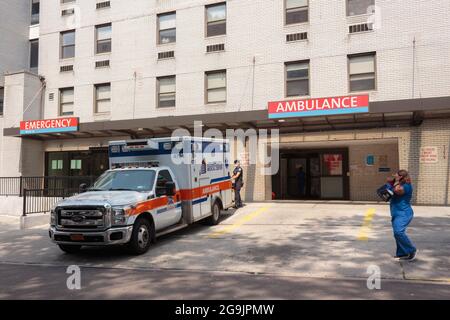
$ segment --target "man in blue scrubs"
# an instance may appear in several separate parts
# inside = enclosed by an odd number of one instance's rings
[[[396,258],[397,258],[403,261],[412,261],[416,258],[417,250],[416,248],[407,235],[406,230],[413,218],[414,213],[410,203],[412,196],[413,190],[408,172],[405,170],[400,170],[395,174],[392,189],[394,194],[390,201],[390,207],[393,231],[397,246]]]

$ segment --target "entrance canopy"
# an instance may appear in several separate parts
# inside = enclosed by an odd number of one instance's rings
[[[282,119],[269,119],[267,109],[261,110],[202,114],[178,116],[169,116],[153,118],[80,123],[78,131],[54,133],[39,133],[31,135],[21,135],[18,127],[4,129],[4,135],[20,137],[27,139],[49,140],[123,136],[127,135],[133,138],[159,137],[171,135],[174,129],[182,128],[194,133],[194,121],[201,121],[203,125],[203,131],[213,128],[223,131],[227,129],[266,129],[277,128],[282,133],[290,133],[343,130],[377,128],[382,127],[420,125],[424,119],[443,118],[450,118],[450,96],[441,98],[433,98],[374,102],[370,102],[370,113],[365,113],[292,118]]]

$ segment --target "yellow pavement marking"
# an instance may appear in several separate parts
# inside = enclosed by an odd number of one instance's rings
[[[372,223],[373,218],[375,214],[375,209],[373,208],[369,208],[366,213],[361,227],[358,234],[357,239],[361,241],[368,241],[368,234],[370,231]]]
[[[227,233],[231,232],[237,228],[250,221],[268,210],[271,206],[264,206],[266,207],[259,208],[259,209],[244,216],[239,219],[234,223],[230,225],[226,226],[220,230],[212,232],[206,237],[211,238],[216,238]]]

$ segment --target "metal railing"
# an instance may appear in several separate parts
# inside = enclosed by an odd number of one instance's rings
[[[46,213],[50,212],[51,208],[61,200],[74,195],[78,194],[79,190],[78,189],[54,189],[50,190],[46,189],[23,189],[23,216],[30,214],[42,213]]]
[[[59,177],[53,176],[38,176],[36,177],[0,177],[0,196],[18,196],[22,197],[24,189],[34,190],[41,189],[53,190],[70,189],[78,189],[79,185],[84,183],[91,186],[95,180],[95,176],[63,176]]]

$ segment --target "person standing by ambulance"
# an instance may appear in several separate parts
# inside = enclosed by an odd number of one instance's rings
[[[412,196],[413,190],[410,177],[406,170],[400,170],[395,174],[392,188],[394,193],[390,201],[390,207],[394,237],[396,241],[397,249],[395,258],[397,258],[403,261],[412,261],[416,258],[417,250],[409,238],[406,233],[406,229],[413,219],[414,213],[410,203]]]
[[[234,162],[235,168],[233,171],[233,175],[230,179],[234,180],[235,201],[235,209],[243,207],[241,198],[240,193],[240,191],[243,186],[243,170],[240,165],[240,161],[239,160],[235,160]]]

